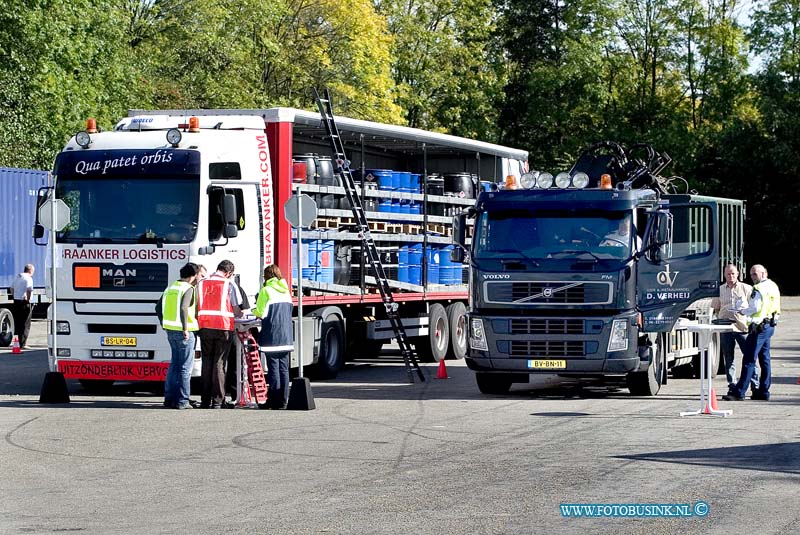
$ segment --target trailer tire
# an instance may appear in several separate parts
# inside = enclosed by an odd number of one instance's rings
[[[336,377],[344,365],[345,332],[342,317],[335,313],[329,313],[325,315],[321,325],[320,336],[319,356],[318,361],[314,367],[314,377],[320,379],[332,379]]]
[[[10,310],[2,308],[4,309],[0,309],[0,347],[7,347],[12,344],[15,330],[13,315]]]
[[[112,392],[112,388],[115,381],[113,380],[96,380],[80,379],[79,382],[86,392],[93,395],[97,395],[108,394]]]
[[[665,339],[663,334],[657,334],[651,339],[652,347],[653,359],[647,370],[640,372],[632,372],[627,374],[626,379],[627,385],[632,395],[641,396],[654,396],[658,394],[661,386],[661,380],[665,363]]]
[[[449,321],[444,307],[440,303],[436,303],[431,306],[429,311],[428,336],[419,337],[414,341],[415,348],[421,361],[426,362],[439,362],[445,358],[448,350],[450,338]]]
[[[457,302],[447,306],[447,314],[450,332],[450,342],[447,354],[447,359],[462,359],[466,356],[467,350],[467,342],[466,306],[462,302]]]
[[[503,395],[508,394],[513,381],[510,377],[505,374],[497,374],[476,372],[475,376],[479,390],[482,394],[493,395]]]

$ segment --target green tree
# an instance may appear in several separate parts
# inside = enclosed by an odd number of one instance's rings
[[[406,1],[391,0],[379,2],[379,10],[387,19],[394,39],[392,72],[398,90],[396,101],[404,111],[407,123],[411,126],[488,139],[495,136],[496,112],[495,101],[502,85],[502,74],[499,49],[493,45],[494,13],[490,0],[416,0]]]
[[[97,117],[100,123],[111,123],[136,91],[135,84],[130,83],[137,73],[132,67],[125,32],[125,14],[118,2],[77,0],[68,2],[26,0],[18,2],[6,2],[0,13],[0,161],[3,165],[46,169],[51,166],[54,155],[70,135],[82,128],[87,117]]]

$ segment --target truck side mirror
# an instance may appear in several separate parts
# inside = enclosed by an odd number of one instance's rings
[[[658,263],[662,260],[662,252],[668,252],[672,241],[672,214],[665,212],[656,212],[654,224],[651,228],[648,241],[645,252],[648,259],[653,262]]]
[[[451,250],[450,255],[450,259],[452,263],[456,263],[460,264],[464,262],[465,254],[464,249],[460,247],[455,247]]]
[[[38,240],[43,238],[44,236],[44,226],[38,223],[33,226],[32,232],[32,236],[34,240]]]
[[[468,212],[453,216],[453,223],[454,243],[462,249],[466,249],[466,235],[467,219],[470,213]]]
[[[230,238],[236,237],[238,234],[238,227],[237,223],[239,218],[237,209],[235,196],[232,194],[223,194],[223,205],[224,233],[225,237]]]

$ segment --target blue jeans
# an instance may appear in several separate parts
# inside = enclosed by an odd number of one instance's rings
[[[290,352],[262,352],[266,359],[267,365],[268,398],[267,405],[272,408],[281,407],[285,407],[288,402],[290,388],[289,377],[289,358]]]
[[[769,389],[771,385],[770,341],[774,331],[774,327],[766,325],[763,331],[759,333],[754,329],[747,335],[743,360],[743,367],[741,376],[737,384],[731,392],[738,397],[744,397],[755,371],[755,364],[757,358],[761,371],[760,385],[758,389],[753,391],[756,394],[769,398]]]
[[[729,388],[737,383],[735,364],[735,347],[737,344],[744,356],[746,344],[746,333],[738,332],[722,332],[720,335],[720,342],[725,369],[726,377]],[[758,388],[758,373],[754,368],[754,374],[751,382],[751,386],[754,390]]]
[[[189,332],[188,338],[184,340],[183,331],[166,330],[167,335],[171,350],[171,360],[168,370],[165,385],[165,405],[181,407],[189,404],[190,396],[190,382],[193,366],[195,343],[195,333]]]

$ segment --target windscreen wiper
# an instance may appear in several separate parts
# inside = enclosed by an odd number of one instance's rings
[[[546,254],[548,258],[554,258],[560,256],[572,255],[576,256],[585,254],[590,255],[595,261],[599,261],[602,259],[594,253],[588,250],[564,250]]]

